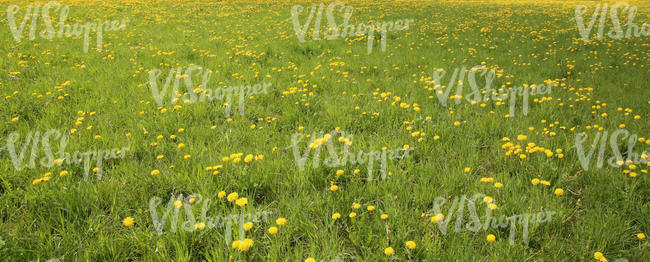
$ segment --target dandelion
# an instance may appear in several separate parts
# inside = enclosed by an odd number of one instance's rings
[[[160,171],[156,169],[150,172],[152,173],[149,174],[154,175],[159,175],[160,173]]]
[[[183,205],[182,201],[178,200],[175,200],[174,202],[174,206],[178,209],[180,209]]]
[[[244,224],[243,227],[245,231],[248,231],[253,227],[253,223],[252,222],[248,222]]]
[[[129,227],[133,226],[135,221],[134,222],[134,218],[130,217],[127,217],[122,220],[122,224],[127,227]]]
[[[226,196],[226,192],[224,191],[220,191],[219,193],[218,191],[217,197],[221,199],[222,198],[225,196]]]
[[[332,219],[335,220],[339,219],[341,216],[341,214],[339,213],[335,213],[332,215]]]
[[[560,196],[564,194],[564,190],[561,188],[556,188],[554,192],[557,196]]]
[[[253,240],[247,238],[245,239],[239,243],[238,248],[241,251],[245,252],[249,250],[253,245]]]
[[[199,230],[203,230],[205,227],[205,223],[201,222],[197,222],[195,225],[195,229]]]
[[[274,235],[278,232],[278,228],[274,226],[270,227],[268,230],[269,234]]]
[[[351,212],[349,215],[349,218],[354,218],[358,215],[354,212]]]
[[[637,238],[641,240],[646,238],[646,235],[643,233],[639,233],[635,236],[637,236]]]
[[[593,256],[594,258],[594,259],[598,260],[602,262],[606,261],[608,260],[604,257],[603,253],[599,252],[595,252]]]
[[[247,198],[240,198],[236,200],[235,203],[237,205],[240,207],[244,207],[244,206],[249,203],[248,202]]]
[[[389,256],[394,254],[394,249],[391,247],[389,247],[385,249],[384,252],[385,255]]]
[[[488,234],[486,238],[488,242],[494,242],[496,239],[495,235],[492,234]]]
[[[361,205],[357,203],[353,203],[352,208],[357,209],[358,209],[362,206]]]
[[[440,213],[441,214],[434,215],[436,216],[431,217],[431,222],[433,223],[437,223],[443,220],[445,216],[444,215]]]
[[[232,202],[238,199],[238,197],[239,197],[237,192],[233,192],[233,193],[228,194],[227,198],[228,202]]]
[[[337,170],[336,173],[337,176],[340,176],[344,174],[344,170]]]
[[[280,226],[282,226],[286,225],[288,221],[287,220],[286,218],[281,218],[283,217],[276,219],[276,224]]]
[[[538,185],[540,182],[540,180],[536,178],[535,178],[531,180],[531,183],[534,185]]]
[[[331,191],[333,192],[338,190],[338,186],[336,185],[332,185],[330,188]]]
[[[379,217],[383,220],[386,220],[388,218],[388,214],[383,214]]]
[[[493,198],[489,196],[485,196],[483,200],[485,203],[489,203],[493,202]]]
[[[407,248],[412,250],[416,248],[416,243],[413,241],[409,241],[405,242],[405,245]]]
[[[367,208],[368,211],[374,211],[375,209],[375,207],[371,205],[370,204]]]

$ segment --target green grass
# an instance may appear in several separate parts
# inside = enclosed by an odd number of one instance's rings
[[[578,31],[574,16],[575,5],[538,1],[523,3],[467,3],[432,1],[358,1],[345,3],[355,8],[350,24],[415,19],[408,30],[390,32],[385,53],[376,40],[372,53],[368,54],[366,37],[329,40],[299,42],[290,19],[291,2],[187,1],[120,1],[101,4],[93,1],[64,1],[70,8],[68,23],[130,19],[124,31],[104,32],[102,52],[94,50],[94,35],[88,53],[84,53],[82,37],[28,40],[28,25],[19,44],[14,41],[6,19],[0,20],[0,147],[4,147],[9,133],[19,132],[21,147],[28,132],[55,129],[70,135],[67,152],[130,147],[124,159],[105,160],[102,179],[83,180],[83,165],[15,169],[6,148],[0,156],[0,261],[41,261],[63,257],[65,261],[224,261],[228,259],[252,261],[303,261],[308,257],[328,261],[337,257],[349,261],[594,261],[593,252],[602,252],[608,260],[650,261],[650,243],[637,238],[637,233],[650,233],[650,180],[640,164],[635,179],[622,172],[625,168],[595,167],[595,158],[584,172],[574,146],[576,133],[587,132],[591,145],[597,125],[612,133],[623,123],[629,132],[650,140],[649,37],[583,42]],[[552,81],[559,84],[542,104],[531,101],[528,115],[523,116],[520,99],[513,117],[506,118],[510,107],[490,101],[473,105],[465,100],[442,107],[431,88],[434,68],[446,69],[445,86],[455,68],[483,65],[497,72],[493,87],[509,88]],[[168,223],[162,235],[156,233],[149,209],[149,199],[159,197],[165,207],[171,196],[199,194],[213,200],[207,216],[270,211],[269,221],[257,223],[245,236],[255,243],[246,253],[227,246],[223,228],[170,232]],[[271,82],[269,92],[247,100],[243,117],[233,104],[232,121],[227,121],[219,101],[171,104],[158,108],[149,85],[149,70],[162,69],[160,85],[172,66],[186,68],[194,64],[214,71],[209,88]],[[516,243],[509,245],[509,229],[465,230],[443,234],[427,215],[437,197],[471,196],[478,192],[492,197],[499,208],[492,214],[509,216],[546,210],[556,212],[549,222],[529,226],[529,243],[521,241],[522,226],[518,226]],[[309,157],[304,171],[298,170],[291,146],[292,134],[328,132],[338,128],[353,136],[351,152],[413,147],[407,158],[389,161],[387,179],[367,181],[367,164],[312,168]],[[504,136],[524,148],[529,141],[550,150],[562,149],[564,157],[529,154],[523,160],[502,150]],[[236,153],[264,155],[263,160],[234,164],[221,158]],[[249,199],[244,209],[216,197],[221,190]],[[647,23],[650,5],[633,1],[639,7],[635,24]],[[16,19],[21,19],[28,4],[23,1],[0,1],[3,13],[11,3],[21,7]],[[280,216],[289,220],[274,236],[267,231]],[[551,186],[531,185],[534,178],[550,181]],[[51,180],[31,184],[47,172],[52,172]],[[125,227],[121,220],[133,216],[136,225]],[[650,151],[649,145],[638,143],[634,152]],[[217,176],[204,168],[223,164]],[[414,240],[418,248],[408,251],[403,243]],[[491,176],[502,188],[479,180]],[[589,6],[588,19],[595,8],[595,2],[582,2]],[[424,131],[421,143],[410,134]],[[393,256],[383,254],[388,246],[396,249]],[[199,217],[201,206],[193,206],[194,217]],[[488,234],[495,234],[496,242],[485,241]],[[554,195],[555,188],[563,188],[564,196]],[[58,140],[53,140],[52,151],[58,151]],[[339,191],[330,191],[331,182],[339,186]],[[336,211],[342,215],[336,222],[331,217]],[[515,140],[521,134],[528,136],[525,142]],[[180,210],[179,229],[186,215]],[[347,218],[351,211],[358,213],[356,219]],[[71,174],[62,177],[57,174],[64,169]],[[605,157],[613,156],[608,143]],[[484,204],[478,210],[483,222]],[[334,173],[339,169],[346,171],[341,177]],[[361,204],[360,210],[353,210],[353,203]]]

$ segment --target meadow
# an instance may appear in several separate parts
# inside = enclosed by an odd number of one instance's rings
[[[650,261],[650,183],[648,157],[650,150],[650,38],[643,34],[650,17],[649,1],[629,1],[617,12],[624,34],[617,36],[612,18],[602,19],[604,37],[598,37],[600,19],[594,20],[591,31],[585,31],[597,7],[617,1],[343,1],[328,11],[329,2],[289,1],[135,0],[60,0],[44,15],[46,1],[0,0],[0,219],[0,261],[578,261]],[[329,15],[356,27],[338,35],[326,32]],[[628,34],[626,25],[633,6],[640,35]],[[382,26],[384,22],[394,28],[370,36],[367,25]],[[581,25],[575,18],[578,5],[587,8]],[[309,21],[309,12],[322,3],[324,8]]]

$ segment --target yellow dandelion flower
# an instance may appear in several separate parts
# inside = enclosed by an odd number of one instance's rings
[[[135,221],[134,218],[130,217],[127,217],[122,220],[122,224],[127,227],[129,227],[133,226]]]

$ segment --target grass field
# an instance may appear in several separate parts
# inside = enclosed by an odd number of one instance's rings
[[[292,8],[303,6],[298,22],[302,29],[314,2],[171,0],[62,1],[49,14],[56,25],[64,6],[68,6],[66,25],[88,24],[89,40],[82,34],[48,38],[45,15],[34,11],[34,28],[26,13],[33,1],[2,0],[0,27],[0,261],[336,261],[650,261],[650,181],[647,158],[650,147],[650,38],[646,35],[617,38],[606,36],[613,23],[605,18],[605,37],[597,39],[598,19],[586,43],[576,22],[576,6],[586,5],[585,25],[601,1],[353,1],[341,3],[333,12],[339,26],[344,17],[343,7],[350,7],[349,24],[413,20],[404,29],[375,34],[370,53],[368,34],[325,38],[326,14],[322,15],[320,36],[314,40],[315,16],[301,41],[292,20]],[[637,8],[634,24],[650,23],[650,2],[629,0],[628,6]],[[547,214],[545,218],[492,225],[485,216],[508,217]],[[508,93],[508,98],[472,93],[470,74],[482,89],[490,81],[495,92]],[[347,149],[358,158],[354,161],[332,163],[332,153]],[[525,84],[524,90],[537,91],[524,107],[523,95],[509,100]],[[107,21],[100,44],[89,26]],[[613,156],[615,161],[632,157],[618,168],[606,162]],[[618,10],[623,25],[630,13]],[[602,143],[589,158],[590,145]],[[587,136],[582,145],[575,144],[584,132]],[[540,85],[554,86],[542,93]],[[25,21],[23,31],[13,30]],[[486,225],[472,228],[472,221]]]

